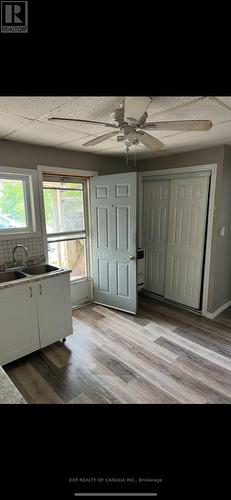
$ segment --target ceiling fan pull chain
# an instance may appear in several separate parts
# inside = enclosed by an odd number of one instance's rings
[[[126,142],[125,144],[126,158],[126,164],[128,167],[128,163],[129,159],[128,156],[129,150],[129,146]]]

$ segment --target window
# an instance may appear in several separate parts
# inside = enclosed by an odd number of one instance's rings
[[[71,279],[75,279],[82,278],[87,276],[87,248],[86,217],[86,198],[87,194],[86,187],[86,181],[74,178],[62,177],[54,176],[44,176],[43,181],[43,189],[45,213],[46,229],[48,249],[48,260],[50,264],[59,267],[65,267],[71,269]]]
[[[0,235],[6,234],[23,233],[32,231],[31,195],[30,182],[30,177],[27,175],[21,175],[0,173]]]

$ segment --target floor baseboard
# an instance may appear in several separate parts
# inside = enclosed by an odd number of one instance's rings
[[[92,303],[92,300],[87,301],[89,302],[85,302],[83,303],[78,305],[72,306],[72,311],[73,311],[88,305]]]
[[[218,309],[211,313],[209,312],[207,312],[206,317],[209,319],[213,319],[223,312],[226,309],[231,306],[231,300],[229,301],[218,308]]]

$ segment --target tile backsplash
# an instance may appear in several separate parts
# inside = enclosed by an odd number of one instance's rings
[[[19,238],[8,240],[0,240],[0,264],[5,264],[3,263],[9,262],[13,260],[13,249],[16,244],[21,244],[27,248],[31,257],[40,256],[43,252],[43,245],[41,236],[34,238],[25,238],[21,239]],[[16,253],[16,260],[24,259],[26,256],[24,250],[19,248]]]

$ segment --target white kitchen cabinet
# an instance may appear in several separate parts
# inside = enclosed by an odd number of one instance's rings
[[[65,274],[42,280],[38,285],[37,293],[39,294],[37,299],[40,341],[41,348],[53,343],[63,338],[72,333],[72,312],[71,305],[70,284],[69,275]]]
[[[40,348],[39,334],[37,316],[37,312],[36,299],[33,293],[33,288],[31,284],[24,284],[15,286],[0,290],[0,364],[3,365],[32,352]]]
[[[3,365],[64,338],[73,333],[72,324],[72,316],[69,274],[66,273],[39,280],[37,280],[0,289],[0,365]]]

